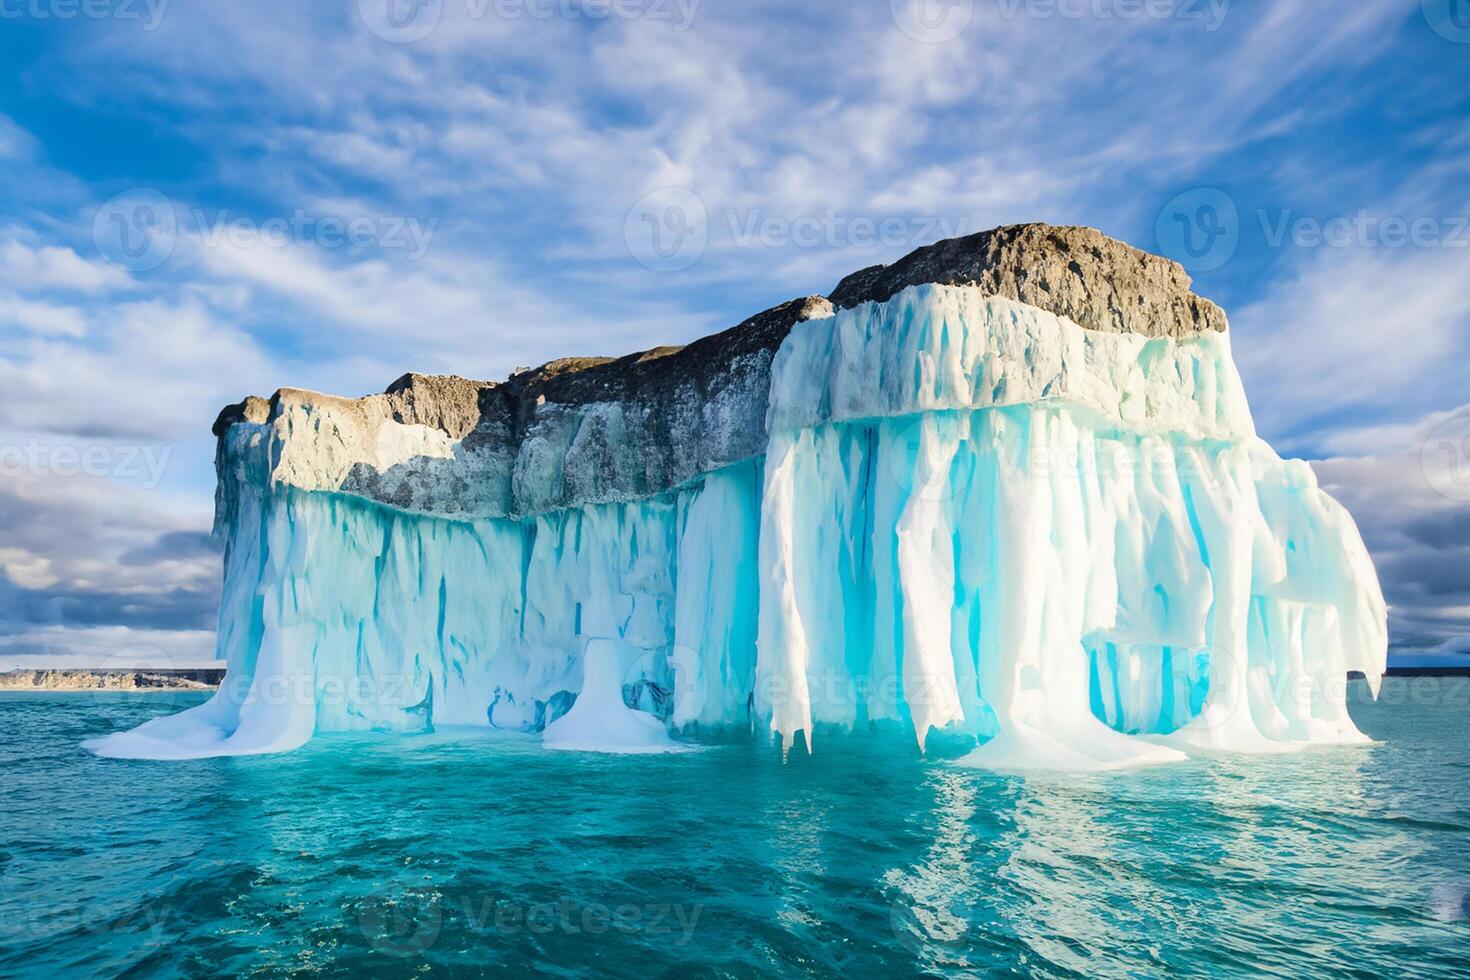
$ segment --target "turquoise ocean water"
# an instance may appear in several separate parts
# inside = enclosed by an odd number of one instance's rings
[[[702,752],[653,757],[607,757],[544,752],[533,737],[454,731],[425,736],[326,736],[291,755],[168,763],[94,759],[78,743],[202,700],[197,694],[0,694],[0,977],[263,975],[387,976],[500,975],[739,976],[1082,975],[1470,976],[1470,679],[1390,679],[1378,704],[1354,685],[1354,717],[1381,745],[1270,757],[1238,757],[1084,778],[996,776],[924,757],[899,733],[818,736],[816,755],[780,752],[756,737],[705,742]]]

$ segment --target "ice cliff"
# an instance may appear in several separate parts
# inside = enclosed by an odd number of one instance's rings
[[[218,645],[230,673],[210,703],[91,744],[107,756],[186,757],[290,750],[320,731],[420,731],[456,724],[543,731],[552,743],[632,750],[674,747],[683,732],[749,725],[818,747],[824,731],[877,723],[974,740],[964,763],[994,767],[1106,768],[1179,759],[1192,750],[1272,751],[1310,743],[1363,741],[1344,709],[1346,673],[1383,674],[1387,615],[1374,570],[1350,516],[1318,487],[1307,464],[1281,460],[1255,433],[1219,308],[1193,294],[1182,268],[1088,229],[1023,224],[941,243],[845,278],[830,296],[794,300],[681,349],[557,361],[498,383],[408,374],[382,394],[351,400],[291,389],[226,408],[217,422],[217,531],[227,546]]]

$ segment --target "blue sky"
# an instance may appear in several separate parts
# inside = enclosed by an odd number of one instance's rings
[[[1470,1],[1230,2],[1214,0],[862,0],[839,4],[714,0],[397,0],[310,4],[111,0],[0,0],[0,443],[0,664],[47,656],[103,662],[209,660],[219,564],[208,538],[213,491],[211,420],[223,404],[288,385],[349,394],[377,391],[407,370],[491,378],[565,354],[611,354],[693,339],[793,296],[828,291],[841,275],[946,236],[1024,220],[1086,225],[1187,262],[1200,292],[1225,305],[1260,432],[1282,451],[1306,457],[1358,518],[1384,577],[1398,649],[1470,648],[1470,501],[1457,479],[1470,334]]]

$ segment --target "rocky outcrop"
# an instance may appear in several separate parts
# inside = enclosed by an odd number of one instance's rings
[[[1179,263],[1133,248],[1092,228],[1028,224],[1007,226],[921,248],[890,266],[873,266],[844,278],[828,299],[839,309],[886,300],[908,286],[930,283],[977,286],[985,293],[1013,299],[1051,312],[1090,330],[1136,333],[1151,337],[1182,337],[1227,329],[1226,317],[1219,306],[1190,292],[1191,279]]]
[[[223,410],[213,429],[220,440],[221,514],[233,507],[230,488],[239,480],[350,493],[408,511],[456,517],[525,516],[582,504],[645,498],[764,452],[772,359],[794,324],[864,303],[885,301],[908,287],[925,283],[977,286],[982,292],[1026,303],[1095,331],[1179,338],[1226,329],[1221,309],[1190,292],[1190,278],[1178,264],[1109,238],[1092,228],[1012,225],[922,248],[890,266],[874,266],[844,278],[830,296],[794,299],[682,348],[662,347],[617,358],[565,358],[496,382],[407,374],[381,394],[351,400],[293,389],[280,390],[268,401],[254,396]]]

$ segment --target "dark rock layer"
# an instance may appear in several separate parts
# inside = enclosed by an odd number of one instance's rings
[[[977,286],[989,294],[1002,296],[1042,308],[1091,330],[1139,333],[1148,336],[1181,337],[1226,329],[1226,316],[1217,305],[1190,292],[1191,279],[1179,263],[1134,248],[1091,228],[1026,224],[1007,226],[961,238],[945,240],[917,250],[892,265],[868,267],[843,279],[828,299],[839,309],[870,301],[884,301],[909,286],[927,283]]]

